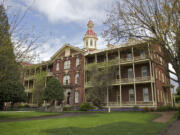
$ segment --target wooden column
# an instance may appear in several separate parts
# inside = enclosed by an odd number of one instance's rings
[[[97,54],[95,54],[95,63],[97,63]]]
[[[153,107],[155,105],[154,98],[153,84],[152,80],[153,82],[152,77],[152,69],[151,60],[149,60],[150,71],[150,75],[151,87],[152,97]]]
[[[120,82],[121,76],[121,71],[120,58],[120,50],[118,48],[118,53],[119,67],[119,82],[120,86],[119,84],[119,89],[120,103],[120,108],[122,105],[122,93],[121,80]]]
[[[109,91],[107,87],[107,106],[109,106]]]
[[[137,100],[135,99],[137,99],[136,94],[136,90],[135,77],[135,69],[134,56],[134,51],[132,46],[132,51],[133,65],[133,78],[134,90],[135,104],[136,105],[137,104]]]

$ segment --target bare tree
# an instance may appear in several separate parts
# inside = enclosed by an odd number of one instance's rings
[[[36,50],[38,47],[37,43],[40,38],[40,34],[39,36],[35,31],[34,27],[27,29],[25,25],[26,25],[23,21],[26,16],[30,10],[31,5],[27,7],[24,7],[23,11],[22,9],[13,10],[13,5],[7,5],[3,0],[3,4],[5,8],[6,6],[6,11],[9,15],[9,19],[10,29],[11,38],[14,48],[14,52],[16,56],[16,60],[19,62],[31,62],[29,63],[36,61],[39,57],[38,52],[37,54]]]
[[[172,79],[180,84],[180,27],[180,0],[122,0],[115,3],[112,9],[108,14],[105,23],[106,28],[103,33],[105,39],[117,43],[130,37],[137,39],[148,41],[154,41],[160,45],[165,53],[165,56],[168,62],[171,63],[175,71],[175,72],[171,71],[169,72],[177,76],[178,79]]]

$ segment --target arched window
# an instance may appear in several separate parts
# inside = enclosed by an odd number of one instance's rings
[[[75,84],[78,84],[79,82],[79,73],[76,73],[75,78]]]
[[[70,76],[69,75],[65,75],[63,78],[63,84],[66,85],[70,84]]]
[[[80,62],[79,58],[76,58],[76,68],[79,64],[80,66]]]
[[[92,38],[90,41],[90,46],[94,45],[93,44]]]

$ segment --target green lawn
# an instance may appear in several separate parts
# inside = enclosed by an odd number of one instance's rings
[[[13,112],[9,111],[11,112],[6,111],[8,112],[3,111],[5,112],[0,112],[0,120],[8,119],[23,118],[36,117],[40,116],[53,115],[57,114],[59,113],[55,113],[41,112],[27,112],[29,111],[25,112],[19,112],[11,111]]]
[[[63,118],[58,119],[38,120],[26,121],[16,122],[0,123],[0,135],[157,135],[157,133],[163,129],[167,124],[155,123],[151,121],[157,116],[157,115],[149,113],[131,112],[116,112],[114,113],[104,113],[83,115],[75,117]]]

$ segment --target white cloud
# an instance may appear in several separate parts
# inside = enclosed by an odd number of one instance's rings
[[[30,4],[33,8],[41,13],[42,13],[52,22],[60,22],[58,21],[67,22],[81,22],[87,23],[87,20],[90,18],[94,20],[96,24],[97,23],[102,23],[105,18],[105,12],[111,4],[113,2],[109,0],[34,0],[33,4],[32,3],[33,0],[24,0],[24,1],[27,5]]]

